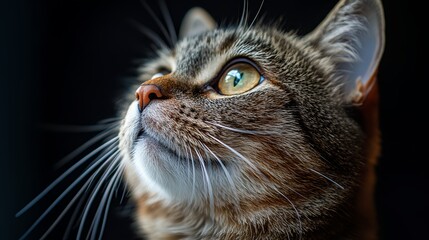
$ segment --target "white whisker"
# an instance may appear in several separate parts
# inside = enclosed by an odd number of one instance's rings
[[[284,186],[299,196],[305,199],[308,199],[308,197],[301,194],[294,189],[289,186],[286,184]]]
[[[121,184],[119,184],[116,186],[115,193],[115,197],[119,196],[118,195],[118,194]],[[117,170],[122,172],[124,167],[123,162],[119,162],[119,170]],[[124,174],[123,174],[119,176],[119,180],[117,181],[122,182],[123,182],[124,176]],[[122,203],[122,201],[124,197],[124,193],[123,193],[121,197],[120,203]],[[125,192],[125,189],[122,190],[124,190],[123,192]]]
[[[163,49],[169,49],[168,45],[165,42],[160,36],[155,33],[155,32],[139,23],[134,20],[130,20],[133,25],[142,33],[151,40],[155,44],[160,48]]]
[[[238,25],[240,29],[240,27],[245,27],[246,23],[247,25],[248,17],[248,11],[249,13],[248,4],[248,0],[244,0],[243,3],[243,9],[241,17]]]
[[[167,27],[169,31],[169,35],[172,40],[174,46],[177,42],[177,36],[172,18],[170,13],[164,0],[162,0],[158,3],[160,3],[161,12],[162,12],[164,19],[167,25]]]
[[[253,135],[277,135],[281,134],[279,132],[271,131],[264,131],[246,130],[229,127],[218,123],[208,121],[207,123],[215,126],[220,127],[224,129],[239,133],[241,133]]]
[[[120,204],[124,203],[123,202],[124,197],[125,199],[125,195],[129,194],[129,190],[125,185],[123,191],[120,201]],[[120,177],[123,178],[123,175]]]
[[[334,184],[338,187],[344,190],[345,188],[341,185],[332,179],[315,170],[310,168],[309,169],[309,170],[321,176]]]
[[[101,217],[103,217],[103,220],[106,215],[107,215],[110,203],[111,197],[112,196],[114,191],[113,190],[114,185],[117,181],[118,176],[118,172],[120,175],[119,167],[119,163],[118,158],[115,158],[113,163],[114,165],[109,172],[109,173],[106,172],[108,176],[113,175],[112,177],[107,184],[104,191],[102,198],[96,211],[96,213],[94,217],[87,235],[87,239],[88,239],[90,235],[90,239],[95,239],[96,237],[98,228],[100,223]],[[103,231],[100,231],[99,237],[101,238],[103,234]]]
[[[37,225],[45,218],[48,213],[52,211],[52,210],[69,192],[84,178],[105,159],[110,156],[103,156],[95,161],[85,172],[81,175],[61,194],[60,195],[42,214],[32,225],[21,237],[20,239],[25,239],[28,235],[28,234],[32,232]]]
[[[259,15],[262,8],[265,0],[262,0],[262,1],[256,14],[254,18],[248,28],[249,29],[251,28]]]
[[[117,129],[108,129],[98,134],[80,146],[64,157],[54,165],[56,166],[54,167],[58,168],[62,166],[79,155],[80,154],[85,150],[100,140],[108,138],[108,135],[116,132]]]
[[[159,27],[159,28],[165,37],[169,42],[171,45],[171,47],[173,47],[175,43],[173,42],[171,37],[167,31],[164,25],[160,19],[155,13],[152,9],[146,2],[145,0],[141,0],[142,5],[145,7],[148,12],[152,17],[155,21]]]
[[[302,223],[300,217],[300,215],[297,209],[291,200],[277,189],[276,187],[273,187],[274,190],[282,196],[290,203],[296,214],[298,222],[299,222],[299,228],[300,230],[299,235],[299,239],[303,238],[302,237],[303,228],[302,227]]]
[[[232,188],[232,192],[235,194],[236,200],[237,201],[238,201],[237,189],[229,172],[225,166],[215,153],[205,144],[203,143],[201,143],[204,148],[215,158],[223,170],[224,173],[229,183]],[[240,208],[238,202],[236,202],[236,207]]]
[[[82,197],[80,197],[80,200],[75,209],[72,216],[71,217],[64,234],[63,239],[64,240],[68,239],[79,212],[79,211],[82,207],[82,206],[85,201],[87,193],[87,191],[85,191],[85,195],[82,195]],[[92,181],[95,176],[95,172],[91,177],[85,184],[86,185],[88,185],[84,188],[82,187],[80,191],[82,191],[82,193],[89,187]],[[107,162],[104,163],[107,164]]]
[[[113,191],[111,191],[110,195],[109,195],[105,210],[104,215],[102,222],[102,226],[100,230],[99,240],[103,239],[102,238],[102,233],[104,232],[105,226],[107,219],[108,212],[110,204],[112,199]],[[122,176],[123,167],[121,164],[118,169],[115,177],[116,179],[114,184],[113,187],[114,188],[120,185],[119,183],[121,182]]]
[[[207,188],[209,196],[210,214],[210,216],[214,217],[214,198],[213,191],[211,183],[207,170],[205,166],[204,161],[200,153],[195,149],[194,149],[198,157],[201,167],[203,171],[203,174],[205,178],[207,184]]]
[[[113,184],[114,178],[112,177],[107,181],[107,185],[104,180],[103,182],[99,181],[101,187],[104,183],[105,184],[102,195],[101,199],[98,203],[98,207],[97,208],[94,216],[92,220],[91,224],[87,233],[86,239],[94,239],[94,237],[97,233],[97,229],[99,224],[100,219],[102,215],[104,206],[106,203],[107,197],[110,192],[111,185]],[[117,169],[117,161],[114,161],[110,163],[111,169],[109,166],[109,169],[103,174],[106,174],[106,179],[115,173],[111,173],[114,172],[116,173],[115,169]],[[96,197],[97,193],[95,193]]]
[[[82,207],[82,206],[85,201],[85,197],[81,196],[83,197],[79,197],[80,199],[79,203],[77,205],[74,209],[73,214],[70,219],[66,229],[63,236],[63,240],[69,239],[70,234],[73,227],[73,223],[75,222],[78,215],[79,211]],[[89,185],[89,180],[85,183],[84,187],[83,185],[79,191],[81,195],[87,186],[85,186],[88,182]]]
[[[250,160],[245,157],[240,153],[228,145],[221,141],[215,137],[211,136],[213,135],[208,134],[208,136],[229,150],[237,156],[241,158],[243,160],[254,170],[258,172],[261,176],[266,177],[262,173]]]
[[[101,171],[106,164],[108,164],[108,162],[106,161],[99,167],[97,171],[93,173],[93,174],[85,183],[68,204],[61,213],[51,225],[48,230],[44,233],[40,239],[45,239],[49,234],[56,226],[58,223],[64,216],[66,214],[76,201],[89,186],[91,183],[91,179],[96,177]],[[69,234],[65,234],[66,237]]]
[[[30,208],[42,198],[69,175],[69,174],[75,170],[83,164],[89,159],[104,149],[109,146],[113,146],[116,142],[118,138],[119,137],[115,137],[94,150],[76,163],[53,182],[39,194],[29,203],[15,215],[16,217],[20,216]]]
[[[120,119],[121,120],[123,119],[120,117],[113,117],[111,118],[107,118],[102,120],[97,123],[102,124],[104,124],[114,122],[120,123]]]
[[[82,217],[80,221],[77,237],[78,240],[79,238],[80,240],[83,229],[86,218],[89,212],[89,210],[96,196],[104,182],[106,178],[110,176],[112,169],[112,168],[116,167],[115,162],[116,157],[110,164],[107,169],[100,178],[97,183],[94,190],[92,191],[89,199],[86,204],[84,208],[84,213],[83,211]],[[116,151],[119,152],[119,151],[120,150]]]
[[[183,146],[185,147],[185,156],[187,163],[187,177],[189,180],[190,176],[190,171],[191,173],[190,166],[190,155],[188,151],[190,151],[187,146]]]
[[[118,123],[114,122],[116,123],[107,123],[91,125],[66,125],[48,124],[42,125],[42,128],[48,130],[48,131],[65,132],[76,132],[80,133],[87,132],[93,132],[107,129],[108,128],[116,127]]]
[[[191,198],[194,198],[195,190],[196,176],[195,167],[195,163],[192,152],[191,152],[192,150],[190,149],[190,153],[192,169],[192,191]]]

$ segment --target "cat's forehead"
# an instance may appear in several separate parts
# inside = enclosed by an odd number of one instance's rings
[[[181,79],[192,79],[197,82],[203,82],[215,76],[226,63],[230,60],[237,57],[247,57],[262,62],[274,56],[279,47],[279,41],[285,41],[284,36],[280,37],[278,33],[274,31],[269,32],[258,30],[217,29],[194,37],[184,39],[176,46],[173,57],[176,64],[174,74]],[[286,46],[286,43],[281,44]]]
[[[176,73],[178,75],[182,75],[194,77],[203,70],[205,65],[210,61],[225,54],[225,50],[229,50],[230,46],[236,41],[236,37],[233,32],[218,30],[193,37],[184,39],[176,46],[175,53],[175,58],[177,66]]]

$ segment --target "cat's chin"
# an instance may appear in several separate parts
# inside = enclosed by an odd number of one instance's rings
[[[190,159],[182,158],[177,155],[175,151],[171,149],[155,138],[144,132],[141,132],[135,143],[133,153],[133,162],[136,173],[137,172],[141,182],[145,185],[150,192],[155,193],[165,199],[176,200],[187,202],[191,200],[195,201],[201,197],[199,193],[204,187],[200,181],[194,181],[193,178],[202,179],[202,174],[199,168],[194,165],[193,167]]]
[[[142,141],[144,142],[144,146],[154,153],[155,154],[161,152],[165,152],[169,154],[173,159],[175,158],[180,161],[180,158],[176,152],[176,151],[170,148],[165,144],[161,141],[149,135],[146,131],[142,130],[141,129],[137,135],[136,142],[136,147],[138,146],[138,142]]]
[[[152,137],[145,133],[140,133],[138,138],[135,143],[133,153],[133,168],[138,173],[139,179],[151,192],[159,194],[165,197],[168,197],[172,195],[179,195],[184,191],[183,187],[187,184],[176,184],[183,181],[183,168],[177,155],[163,144]],[[176,191],[173,189],[179,189]]]
[[[148,192],[155,194],[166,200],[177,201],[181,201],[184,203],[193,203],[204,202],[209,194],[208,191],[217,192],[223,192],[223,196],[218,196],[218,198],[227,198],[238,193],[229,192],[224,190],[230,184],[228,178],[236,178],[235,172],[232,166],[225,164],[224,169],[213,161],[209,159],[203,159],[206,163],[210,160],[210,171],[205,171],[200,162],[190,158],[179,157],[177,153],[162,142],[143,131],[140,131],[136,140],[132,152],[132,159],[130,167],[137,173],[139,180]],[[206,180],[207,176],[210,180],[211,190],[208,190]],[[227,168],[230,174],[227,178],[224,173]]]

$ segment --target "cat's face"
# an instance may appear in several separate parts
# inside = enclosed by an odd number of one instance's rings
[[[241,209],[264,210],[268,203],[272,210],[275,205],[310,214],[343,201],[355,190],[363,164],[363,148],[364,136],[359,120],[354,118],[349,99],[355,92],[349,90],[348,83],[339,80],[339,66],[347,69],[360,50],[352,51],[346,47],[344,51],[327,46],[314,44],[323,41],[322,36],[316,35],[301,39],[272,27],[257,26],[249,28],[242,26],[237,28],[213,29],[183,38],[173,49],[161,51],[158,58],[146,64],[142,69],[140,87],[136,93],[137,98],[131,101],[121,126],[120,145],[129,185],[136,198],[148,194],[166,202],[174,202],[199,206],[202,211],[212,211],[224,206],[239,205]],[[344,40],[334,30],[328,37]],[[335,51],[341,54],[337,58],[326,54]],[[371,69],[364,71],[375,71],[376,67],[371,65]],[[381,53],[375,52],[377,61]],[[129,95],[135,96],[134,89]]]
[[[216,30],[196,37],[184,39],[176,48],[149,64],[142,75],[143,84],[156,84],[162,93],[162,97],[154,99],[140,112],[137,100],[131,103],[122,126],[121,135],[121,145],[128,173],[135,176],[132,185],[137,190],[148,191],[170,200],[203,202],[213,197],[216,205],[229,204],[249,199],[263,200],[279,191],[293,197],[320,195],[326,180],[315,172],[332,175],[322,156],[308,139],[304,118],[312,116],[301,116],[307,107],[314,109],[331,109],[337,116],[346,119],[338,127],[349,130],[353,140],[358,139],[361,133],[354,122],[348,121],[333,87],[328,84],[331,76],[326,66],[311,58],[311,50],[303,51],[300,42],[276,30],[265,31],[260,28],[246,31]],[[360,164],[360,159],[338,158],[335,164],[352,166]],[[323,132],[335,134],[326,119],[308,119],[315,124],[325,125]],[[355,156],[360,147],[357,141],[356,146],[336,146],[333,152],[348,148],[350,156]],[[343,145],[350,139],[333,135]],[[166,71],[164,76],[156,75],[162,70]],[[293,194],[294,190],[301,194]]]

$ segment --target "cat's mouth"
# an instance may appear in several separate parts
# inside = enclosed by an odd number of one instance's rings
[[[180,147],[176,146],[171,146],[162,139],[160,137],[154,136],[143,129],[141,129],[136,136],[134,148],[138,147],[137,142],[144,141],[146,145],[150,145],[150,149],[152,149],[155,154],[161,151],[170,155],[174,157],[178,161],[189,164],[189,160],[193,161],[197,159],[200,160],[193,163],[198,165],[203,163],[206,164],[210,161],[213,168],[220,167],[225,167],[229,164],[221,159],[217,158],[213,159],[209,158],[202,158],[203,153],[199,152],[187,152],[183,151]]]
[[[135,141],[136,143],[140,141],[145,140],[145,142],[150,144],[161,151],[164,151],[169,153],[174,156],[178,159],[180,159],[179,156],[178,150],[172,148],[162,140],[156,137],[151,135],[146,131],[143,129],[141,129],[138,133]]]
[[[144,129],[141,129],[138,133],[136,137],[136,140],[142,137],[145,133]]]

